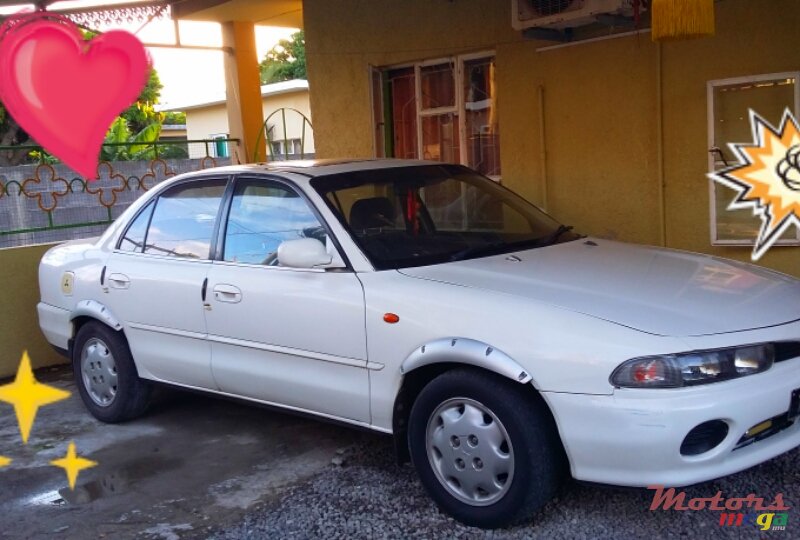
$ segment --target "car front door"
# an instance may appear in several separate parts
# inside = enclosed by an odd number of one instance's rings
[[[361,284],[354,273],[346,270],[296,269],[278,266],[277,249],[283,241],[302,238],[316,238],[335,249],[327,237],[328,233],[307,201],[295,188],[280,180],[254,177],[241,177],[236,180],[217,258],[211,266],[208,277],[207,320],[214,378],[223,392],[358,422],[369,422],[369,379],[367,369],[364,296]]]
[[[204,283],[211,265],[210,254],[228,178],[193,179],[170,187],[141,210],[123,233],[107,264],[104,275],[105,302],[116,317],[122,320],[132,353],[141,376],[204,389],[216,389],[210,367],[210,346],[207,340],[205,313],[202,296]]]

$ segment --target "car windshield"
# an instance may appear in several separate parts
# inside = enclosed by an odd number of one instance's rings
[[[495,182],[465,167],[454,165],[421,165],[359,171],[323,176],[312,180],[312,186],[321,195],[377,269],[388,269],[444,263],[538,247],[574,240],[579,236],[531,204]]]

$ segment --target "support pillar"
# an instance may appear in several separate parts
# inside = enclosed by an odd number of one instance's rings
[[[264,124],[263,107],[254,26],[252,22],[234,21],[222,23],[223,46],[229,48],[225,55],[225,70],[229,137],[239,139],[238,156],[234,156],[234,164],[237,159],[243,163],[266,161],[266,145],[265,136],[259,137]]]

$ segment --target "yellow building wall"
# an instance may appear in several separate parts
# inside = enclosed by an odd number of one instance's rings
[[[526,40],[511,28],[511,0],[405,1],[305,0],[304,9],[309,84],[320,91],[311,92],[318,157],[372,157],[373,133],[369,77],[370,66],[385,66],[487,50],[496,51],[502,182],[583,233],[658,246],[665,239],[668,246],[750,261],[750,247],[714,247],[710,243],[706,85],[709,80],[800,69],[797,39],[800,22],[800,3],[795,0],[728,0],[716,3],[717,37],[654,45],[648,33],[536,51],[554,43]],[[773,247],[758,263],[800,277],[800,247]],[[660,186],[663,171],[663,218]]]
[[[0,379],[15,374],[23,352],[27,349],[34,369],[67,361],[52,349],[46,341],[39,328],[36,306],[39,300],[38,273],[38,265],[42,256],[53,244],[46,244],[24,247],[0,249],[0,268],[2,272],[4,285],[0,290],[0,304],[2,308],[0,322]]]
[[[767,2],[747,0],[730,0],[717,4],[717,35],[715,39],[671,43],[663,48],[664,90],[664,144],[665,160],[668,243],[688,250],[709,252],[726,257],[749,260],[751,249],[741,247],[716,247],[709,249],[709,230],[707,225],[709,213],[709,190],[700,175],[707,170],[707,155],[706,84],[708,80],[800,70],[800,2],[793,0],[771,0]],[[773,246],[758,263],[795,275],[800,275],[800,247]]]

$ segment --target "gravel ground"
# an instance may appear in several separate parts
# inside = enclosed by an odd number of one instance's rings
[[[687,497],[712,497],[719,489],[725,498],[743,497],[751,493],[770,500],[778,493],[783,493],[785,502],[790,508],[786,531],[761,531],[754,525],[738,527],[720,527],[718,511],[649,511],[653,492],[646,490],[605,488],[570,482],[559,497],[538,513],[530,524],[510,529],[487,531],[463,526],[438,511],[426,494],[410,465],[399,466],[395,464],[389,439],[365,434],[358,443],[336,458],[329,468],[308,482],[295,486],[280,500],[251,511],[239,524],[223,529],[207,531],[202,537],[224,540],[259,538],[301,539],[312,538],[488,538],[505,539],[528,538],[566,539],[599,538],[765,538],[800,538],[800,525],[797,521],[798,513],[794,508],[800,495],[800,448],[746,472],[687,489]]]

